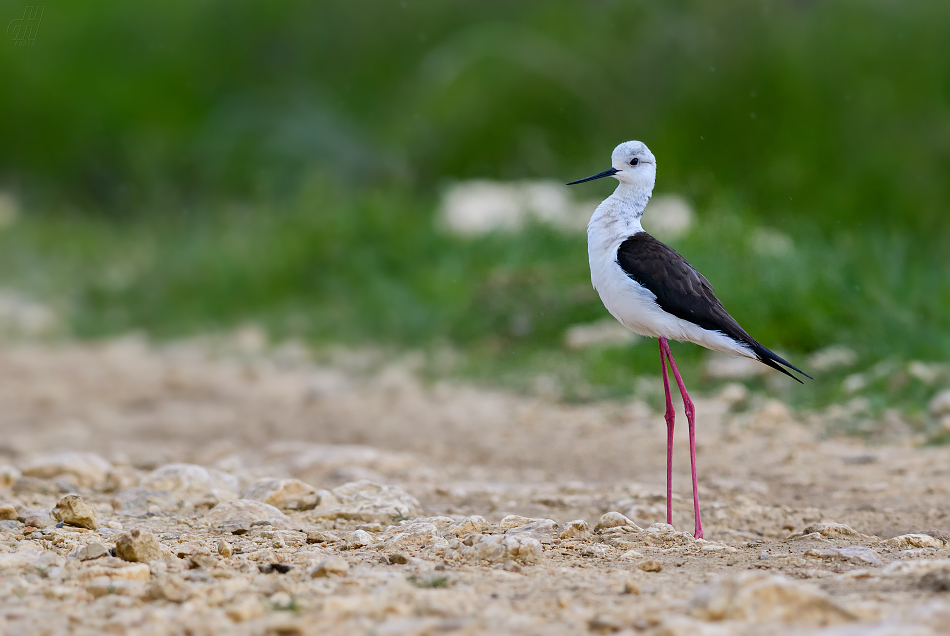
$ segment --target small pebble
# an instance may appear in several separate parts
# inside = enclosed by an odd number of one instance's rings
[[[343,576],[347,573],[349,566],[348,561],[336,555],[328,557],[312,568],[309,573],[312,578],[325,577],[332,575]]]
[[[22,477],[22,473],[18,469],[13,466],[4,464],[5,465],[0,465],[0,488],[10,488]]]
[[[566,529],[558,535],[561,539],[586,538],[590,536],[590,529],[588,523],[584,520],[579,519],[568,522]]]
[[[640,529],[634,522],[624,515],[614,511],[603,514],[594,530],[598,532],[617,527],[627,527],[639,531]]]
[[[375,541],[369,533],[364,530],[357,530],[348,534],[345,540],[345,546],[349,549],[354,549],[371,545]]]
[[[631,576],[625,579],[624,584],[624,593],[627,594],[639,595],[641,592],[641,588],[638,582]]]
[[[97,542],[91,543],[79,549],[75,556],[82,561],[87,561],[96,559],[107,556],[110,556],[110,550],[100,543]]]
[[[209,555],[203,554],[193,554],[188,557],[188,560],[192,569],[206,569],[206,570],[214,568],[217,564],[217,559]]]
[[[219,556],[226,558],[232,556],[233,550],[231,546],[228,542],[223,539],[219,539],[217,542],[217,549]]]
[[[331,543],[338,542],[342,539],[337,535],[331,532],[319,531],[312,531],[307,533],[307,538],[306,540],[308,544],[325,543]]]
[[[89,504],[77,495],[67,495],[58,502],[52,512],[52,516],[65,524],[94,530],[98,528],[98,516],[96,510]]]
[[[642,571],[647,572],[661,572],[664,566],[661,561],[650,559],[652,560],[645,560],[638,563],[637,568]]]
[[[581,556],[591,558],[601,558],[606,555],[606,551],[604,547],[597,545],[592,545],[583,547],[580,552]]]
[[[56,520],[51,515],[49,511],[41,510],[31,510],[29,511],[22,511],[22,520],[25,525],[35,528],[45,528],[56,524]]]
[[[164,558],[164,552],[160,543],[156,537],[147,531],[136,528],[119,536],[116,542],[116,555],[125,561],[146,563],[150,561],[160,560]]]
[[[266,478],[258,481],[245,491],[241,498],[259,501],[269,504],[281,510],[311,510],[320,503],[321,496],[317,489],[297,479],[282,479]]]
[[[17,520],[0,520],[0,532],[8,532],[17,533],[21,532],[24,528],[24,524]]]

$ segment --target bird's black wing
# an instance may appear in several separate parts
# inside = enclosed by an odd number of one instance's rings
[[[716,296],[710,283],[677,252],[645,232],[639,232],[625,239],[617,251],[617,263],[630,278],[656,295],[656,303],[666,312],[708,330],[718,331],[738,342],[749,347],[761,362],[799,381],[780,364],[810,377],[760,344],[748,334],[726,310]]]

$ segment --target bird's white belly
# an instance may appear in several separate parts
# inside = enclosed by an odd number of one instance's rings
[[[619,322],[632,331],[645,336],[693,343],[713,350],[752,358],[756,357],[751,350],[720,332],[708,330],[665,312],[657,303],[653,293],[630,278],[617,263],[614,251],[591,263],[592,282],[606,308]]]

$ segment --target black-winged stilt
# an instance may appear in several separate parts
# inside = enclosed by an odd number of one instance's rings
[[[592,282],[606,308],[624,326],[641,335],[658,338],[666,401],[667,445],[667,523],[672,524],[672,443],[675,418],[666,364],[668,360],[682,397],[688,422],[696,539],[703,536],[699,502],[695,449],[695,411],[673,357],[667,339],[694,343],[712,350],[755,359],[801,382],[784,367],[810,377],[753,339],[722,306],[709,282],[678,253],[643,230],[640,219],[652,194],[656,175],[656,159],[646,145],[638,141],[628,141],[617,146],[612,153],[612,167],[600,173],[568,184],[572,185],[611,176],[620,182],[614,193],[596,208],[588,225],[588,248]]]

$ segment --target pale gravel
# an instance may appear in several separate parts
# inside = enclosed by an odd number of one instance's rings
[[[827,421],[848,411],[795,415],[781,403],[754,395],[698,397],[700,471],[706,542],[691,539],[692,513],[683,425],[675,449],[674,529],[664,525],[665,428],[660,414],[638,401],[572,405],[446,382],[425,384],[404,364],[377,365],[386,358],[366,352],[340,352],[329,365],[312,364],[296,347],[269,350],[247,333],[230,340],[202,340],[157,349],[134,337],[98,344],[0,344],[0,503],[9,515],[42,523],[65,493],[78,494],[98,519],[98,528],[26,526],[17,520],[0,521],[0,633],[169,633],[524,634],[629,633],[665,634],[856,633],[947,633],[950,605],[950,550],[947,546],[950,448],[916,446],[908,436],[874,448],[852,439],[824,437]],[[146,563],[130,563],[107,552],[134,529],[154,536],[162,550]],[[21,474],[38,481],[12,491]]]

